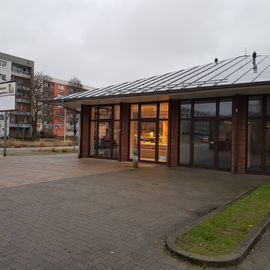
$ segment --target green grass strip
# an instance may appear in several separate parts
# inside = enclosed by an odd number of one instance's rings
[[[267,216],[270,211],[270,184],[266,184],[260,186],[254,191],[239,201],[233,204],[221,212],[204,221],[182,236],[177,238],[176,245],[185,250],[192,253],[209,256],[218,256],[230,254],[253,228],[257,225]]]

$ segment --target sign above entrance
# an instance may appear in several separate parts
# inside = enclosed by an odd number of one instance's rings
[[[7,82],[3,83],[0,83],[0,111],[14,111],[16,107],[16,82]]]

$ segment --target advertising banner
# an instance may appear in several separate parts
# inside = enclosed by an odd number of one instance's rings
[[[4,83],[0,83],[0,112],[3,111],[14,111],[16,107],[16,82],[6,82]]]

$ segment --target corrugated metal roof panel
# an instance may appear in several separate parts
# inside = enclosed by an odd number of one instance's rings
[[[264,82],[270,82],[270,56],[259,55],[256,59],[256,65],[254,68],[252,56],[241,56],[221,61],[217,63],[211,63],[207,64],[164,74],[158,76],[154,76],[133,81],[91,90],[81,93],[71,95],[63,98],[65,101],[77,99],[85,99],[99,97],[129,95],[134,95],[144,93],[151,93],[161,91],[176,91],[183,92],[187,89],[194,89],[195,92],[198,88],[221,86],[231,86],[249,83]]]

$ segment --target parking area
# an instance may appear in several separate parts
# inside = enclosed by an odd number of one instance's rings
[[[186,224],[238,195],[259,184],[268,181],[269,177],[250,175],[234,175],[230,173],[186,168],[169,168],[162,166],[145,164],[134,170],[129,163],[120,163],[116,161],[89,159],[78,160],[74,154],[65,155],[27,156],[14,156],[0,159],[0,213],[1,217],[0,228],[0,269],[108,269],[198,269],[170,256],[164,249],[164,243],[168,235],[177,228]],[[270,236],[268,232],[256,248],[240,266],[232,269],[268,269],[270,261],[269,248]]]

